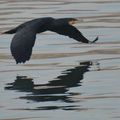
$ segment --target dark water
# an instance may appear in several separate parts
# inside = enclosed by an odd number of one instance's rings
[[[120,118],[120,55],[120,40],[119,36],[120,32],[120,0],[66,0],[53,1],[41,0],[31,1],[23,0],[25,1],[11,0],[0,0],[0,32],[13,28],[21,23],[34,18],[50,16],[58,18],[63,17],[74,17],[79,19],[79,23],[75,25],[88,39],[93,40],[99,34],[99,39],[98,43],[89,45],[79,43],[67,37],[50,32],[46,32],[38,35],[31,60],[24,64],[16,65],[11,55],[9,48],[13,35],[0,35],[0,120],[62,120],[80,120],[78,119],[87,120],[119,120]]]

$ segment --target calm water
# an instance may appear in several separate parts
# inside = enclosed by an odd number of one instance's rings
[[[16,65],[11,55],[9,48],[13,35],[0,35],[0,120],[69,120],[67,119],[74,120],[120,120],[120,40],[119,36],[120,32],[120,0],[48,0],[35,0],[37,1],[27,0],[22,1],[14,0],[0,0],[0,33],[16,26],[25,21],[36,18],[50,16],[58,18],[65,17],[74,17],[79,19],[79,23],[75,25],[88,39],[93,40],[98,35],[100,40],[95,44],[88,45],[79,43],[67,37],[50,32],[46,32],[38,35],[31,60],[26,63],[27,64]]]

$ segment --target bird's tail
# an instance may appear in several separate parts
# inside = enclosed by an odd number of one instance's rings
[[[2,34],[14,34],[16,31],[16,29],[12,29],[1,33]]]

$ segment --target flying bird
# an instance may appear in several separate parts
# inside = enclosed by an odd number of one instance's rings
[[[67,36],[76,40],[79,42],[88,43],[94,43],[98,40],[98,36],[94,41],[90,41],[82,35],[82,33],[75,27],[72,25],[76,23],[77,19],[73,18],[63,18],[57,19],[50,17],[45,17],[43,18],[39,18],[28,21],[12,29],[2,33],[5,34],[15,34],[12,40],[10,47],[11,53],[14,58],[16,62],[16,64],[20,63],[24,63],[30,59],[32,53],[32,49],[35,43],[36,35],[37,33],[41,33],[46,31],[50,31],[55,32],[59,34]]]

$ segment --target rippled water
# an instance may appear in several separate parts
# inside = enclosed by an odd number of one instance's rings
[[[74,17],[79,19],[79,23],[75,25],[88,39],[93,40],[98,35],[100,40],[95,44],[88,45],[79,43],[67,37],[50,32],[46,32],[38,35],[31,60],[25,64],[16,65],[11,55],[9,48],[13,35],[0,35],[0,120],[62,120],[80,120],[78,119],[87,120],[113,120],[120,119],[120,80],[119,82],[120,74],[120,40],[119,36],[120,32],[120,1],[118,0],[56,0],[38,0],[34,1],[30,0],[29,1],[25,0],[17,1],[19,0],[0,0],[0,32],[10,29],[28,20],[41,17],[51,16],[56,18],[67,17]]]

